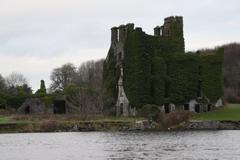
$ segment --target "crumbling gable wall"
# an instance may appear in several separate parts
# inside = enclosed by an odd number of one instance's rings
[[[17,113],[24,114],[44,114],[45,112],[45,107],[46,109],[45,103],[38,98],[28,98],[30,99],[26,99],[26,100],[17,111],[19,112]]]

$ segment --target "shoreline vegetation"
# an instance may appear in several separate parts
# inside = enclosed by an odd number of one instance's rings
[[[212,112],[197,114],[192,113],[188,112],[175,112],[164,115],[160,115],[161,119],[155,122],[142,117],[118,117],[90,116],[83,116],[74,114],[58,115],[45,114],[43,115],[22,115],[7,113],[1,113],[0,118],[0,133],[20,133],[43,132],[70,132],[93,131],[159,131],[167,131],[172,130],[176,131],[189,130],[221,130],[228,129],[233,130],[235,129],[240,130],[240,104],[229,104],[222,108]]]

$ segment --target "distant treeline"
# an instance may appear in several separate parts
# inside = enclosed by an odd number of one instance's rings
[[[224,89],[225,96],[225,100],[229,102],[231,102],[240,103],[240,43],[230,43],[232,44],[223,45],[224,49],[225,47],[224,62],[224,81],[225,91]]]

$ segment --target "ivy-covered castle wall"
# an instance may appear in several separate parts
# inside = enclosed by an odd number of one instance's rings
[[[188,54],[184,52],[183,21],[182,17],[169,17],[164,19],[164,24],[154,28],[154,35],[149,35],[143,32],[141,28],[135,28],[131,25],[126,25],[124,29],[125,31],[125,39],[121,43],[124,49],[124,58],[122,64],[124,74],[123,79],[123,86],[131,107],[139,109],[146,104],[155,104],[160,106],[166,104],[172,103],[176,105],[181,105],[199,97],[204,97],[208,99],[210,103],[215,103],[218,99],[222,97],[223,92],[222,83],[223,85],[222,75],[223,49],[219,49],[216,53],[206,54]],[[119,66],[117,64],[117,59],[116,47],[112,40],[112,43],[107,57],[104,64],[104,102],[104,108],[106,113],[113,114],[117,111],[115,107],[118,95],[118,89],[117,85],[120,74]],[[115,34],[115,36],[120,36],[121,32]],[[120,28],[124,28],[122,24]]]

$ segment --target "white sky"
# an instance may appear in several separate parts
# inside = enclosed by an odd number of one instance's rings
[[[157,25],[161,25],[165,17],[173,15],[179,15],[184,17],[184,30],[186,50],[194,50],[207,47],[212,47],[226,43],[240,41],[240,0],[202,0],[200,1],[188,0],[118,0],[120,1],[111,0],[0,0],[0,74],[6,76],[12,72],[19,72],[24,74],[28,79],[31,86],[35,89],[39,87],[41,78],[50,84],[49,76],[53,68],[58,67],[67,62],[71,62],[78,66],[85,61],[93,59],[105,58],[110,44],[110,27],[132,22],[141,27],[149,34],[153,34],[153,28]]]

